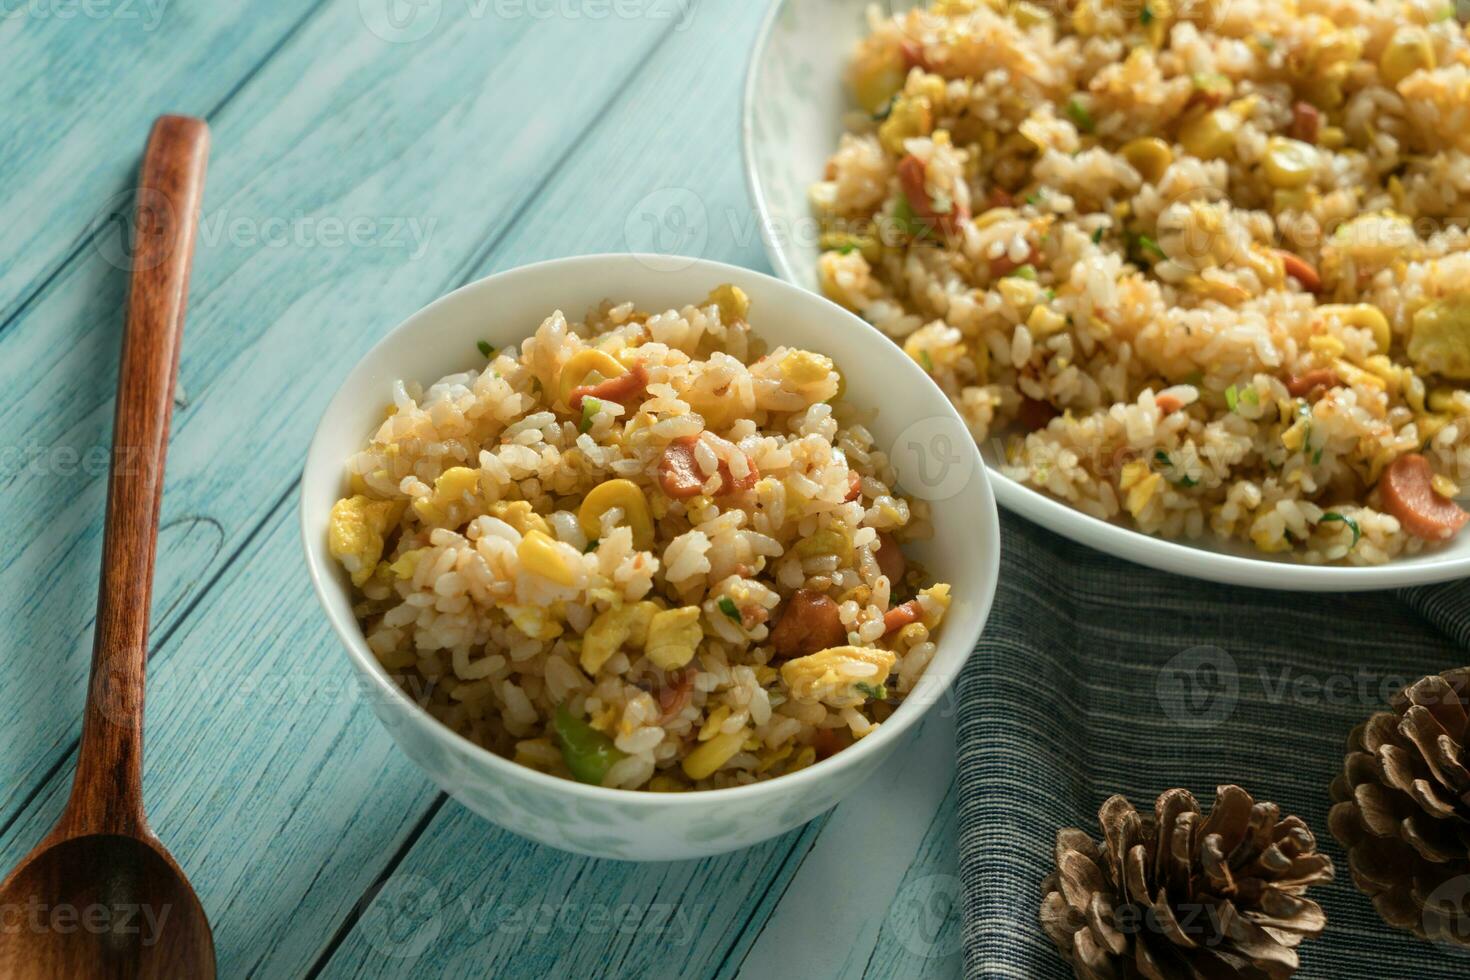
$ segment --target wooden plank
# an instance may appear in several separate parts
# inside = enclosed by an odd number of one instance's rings
[[[277,507],[269,531],[256,539],[168,644],[149,672],[145,785],[153,825],[190,876],[214,927],[221,976],[297,976],[307,968],[331,930],[373,880],[383,860],[407,839],[435,794],[425,777],[398,751],[359,698],[331,631],[315,610],[298,557],[294,498]],[[18,822],[0,838],[0,866],[8,867],[30,848],[60,812],[72,768],[70,759]]]
[[[941,806],[953,785],[954,723],[951,716],[935,711],[912,740],[853,796],[836,807],[825,829],[742,962],[737,976],[754,980],[774,976],[887,977],[896,960],[892,945],[922,947],[930,907],[910,908],[915,895],[949,887],[941,873],[920,870],[937,860],[934,849],[953,848],[953,834],[939,842],[933,830],[942,823]],[[841,943],[812,943],[812,936],[841,936]],[[880,928],[889,934],[879,956]],[[885,969],[874,968],[874,960],[881,960]],[[904,964],[912,974],[916,964]]]
[[[127,205],[137,161],[152,118],[164,110],[202,116],[212,113],[311,10],[313,3],[174,3],[169,0],[91,0],[87,3],[11,2],[0,11],[0,59],[12,84],[0,107],[0,171],[6,175],[6,247],[0,254],[0,326],[82,244],[106,225],[108,216]]]
[[[639,865],[567,855],[499,831],[451,800],[383,885],[363,906],[363,915],[321,974],[325,978],[377,976],[494,977],[709,977],[717,975],[727,949],[738,942],[749,921],[763,919],[795,866],[789,857],[804,852],[819,831],[820,821],[753,848],[706,860]]]
[[[909,977],[958,977],[963,971],[961,925],[962,901],[957,845],[958,840],[956,783],[952,777],[941,805],[924,834],[923,843],[898,886],[896,896],[887,913],[865,971],[865,976],[898,980]],[[953,771],[954,763],[952,756],[945,764]]]
[[[330,728],[308,713],[282,710],[263,731],[245,724],[250,712],[230,699],[186,695],[172,703],[157,692],[174,677],[195,677],[202,664],[215,655],[221,635],[248,652],[259,628],[271,635],[316,637],[319,614],[305,589],[290,597],[266,594],[264,607],[256,606],[259,578],[296,567],[292,508],[277,508],[260,540],[286,542],[291,558],[273,544],[248,561],[238,581],[228,576],[194,611],[185,628],[163,645],[154,667],[154,710],[178,719],[184,735],[207,714],[219,737],[163,771],[149,769],[158,825],[195,876],[210,912],[227,927],[221,937],[226,963],[269,976],[298,972],[362,893],[356,879],[332,879],[335,857],[346,850],[345,865],[372,873],[397,845],[398,819],[424,813],[431,795],[398,797],[400,778],[385,761],[399,762],[396,753],[365,761],[333,748],[330,766],[323,756],[310,754],[311,764],[284,777],[274,769],[301,744],[330,744]],[[197,288],[191,331],[227,337],[234,327],[255,345],[242,350],[221,340],[191,364],[187,353],[183,386],[187,397],[176,424],[168,499],[175,508],[195,507],[219,527],[220,550],[188,577],[197,579],[224,565],[234,547],[248,536],[255,514],[268,511],[273,475],[295,465],[300,449],[328,393],[291,384],[310,372],[321,349],[343,349],[339,374],[371,340],[359,326],[369,322],[377,333],[405,310],[383,312],[383,305],[410,291],[439,292],[432,276],[444,272],[436,252],[420,256],[413,277],[398,271],[378,268],[360,271],[347,261],[309,270],[324,281],[337,274],[352,281],[328,284],[329,296],[306,295],[311,281],[282,275],[280,287],[296,299],[269,296],[254,305],[257,275],[286,271],[304,260],[301,253],[275,261],[269,253],[254,260],[268,264],[264,272],[231,278],[241,265],[207,274],[203,298]],[[332,820],[358,806],[351,793],[313,776],[313,771],[344,767],[380,778],[379,792],[394,819],[375,837],[357,826],[341,837]],[[68,773],[61,771],[6,838],[9,853],[21,838],[29,839],[49,815]],[[229,772],[248,761],[260,766],[259,773],[247,766],[244,783],[251,791],[247,807],[225,790],[201,784],[189,766]],[[470,161],[442,187],[418,189],[420,203],[427,198],[448,211],[474,195],[489,194],[481,188],[463,189]],[[317,326],[308,334],[294,317],[262,326],[242,319],[241,309],[259,310],[263,304],[285,303]],[[250,848],[236,848],[236,839],[267,840],[290,857],[289,865],[252,870]],[[240,432],[240,408],[268,396],[281,398],[264,409],[264,430]],[[458,134],[444,134],[430,156],[483,153],[462,135],[463,119]],[[102,403],[89,410],[76,410],[55,428],[62,434],[75,432],[106,405]],[[295,650],[334,658],[330,643],[315,642]],[[249,951],[264,951],[284,929],[279,946],[264,962],[250,959]],[[154,738],[151,758],[170,757],[170,743]],[[31,712],[28,723],[45,725],[55,707]],[[49,374],[68,377],[54,362],[73,355],[52,352]],[[328,879],[301,892],[301,879],[321,873]],[[375,724],[360,707],[352,718],[376,733]],[[643,58],[650,43],[628,50],[628,64]],[[44,364],[48,346],[33,340],[33,351]],[[670,157],[669,163],[697,167],[705,161]],[[295,187],[283,176],[273,189],[282,193]],[[270,833],[239,812],[255,811]],[[731,193],[742,193],[731,160]],[[288,827],[280,822],[289,811],[302,816]],[[83,336],[104,330],[99,321],[81,331]],[[84,385],[74,385],[78,401],[90,397]],[[405,308],[426,300],[427,295],[402,302]],[[222,757],[225,745],[238,749],[237,755]],[[228,660],[218,669],[239,672]],[[269,608],[273,615],[260,619],[259,608]],[[53,612],[67,608],[58,602],[46,608]],[[356,315],[339,307],[356,303]],[[253,459],[252,467],[240,466],[236,460]],[[545,170],[545,159],[527,161]],[[340,125],[362,124],[360,119],[348,119]],[[234,513],[229,522],[212,516]],[[202,254],[201,270],[211,261]],[[311,313],[328,314],[314,322]],[[55,643],[47,653],[57,659]],[[221,187],[217,172],[212,187]]]
[[[638,68],[670,26],[659,22],[615,19],[590,32],[580,21],[500,20],[446,7],[438,32],[416,43],[392,44],[364,29],[357,0],[338,0],[310,21],[227,107],[214,127],[215,148],[182,358],[160,544],[154,637],[166,634],[294,483],[305,445],[338,377],[393,323],[462,279],[468,258],[526,207],[534,188],[597,115],[619,79]],[[0,703],[0,727],[13,734],[0,761],[0,828],[38,780],[58,764],[75,734],[87,664],[103,496],[105,457],[124,273],[87,249],[0,338],[0,360],[26,366],[41,396],[7,400],[0,409],[0,485],[9,504],[2,519],[16,546],[0,556],[0,611],[11,626],[12,653],[0,664],[0,684],[30,695]],[[578,52],[558,72],[544,72],[546,51]],[[563,107],[553,126],[526,112],[530,104]],[[344,237],[355,218],[365,230],[354,245]]]

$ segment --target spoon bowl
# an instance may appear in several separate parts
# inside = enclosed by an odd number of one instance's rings
[[[91,834],[42,845],[0,885],[0,907],[5,916],[0,926],[0,975],[17,980],[69,977],[141,978],[198,976],[197,964],[213,961],[213,947],[205,911],[174,859],[156,839],[109,834]]]

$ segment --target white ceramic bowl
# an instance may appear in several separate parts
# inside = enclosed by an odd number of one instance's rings
[[[989,612],[999,567],[998,516],[983,464],[953,410],[937,387],[870,326],[822,298],[762,274],[706,261],[669,262],[667,258],[609,255],[564,259],[516,269],[467,285],[415,314],[376,345],[350,373],[324,415],[309,451],[301,487],[301,522],[307,565],[319,598],[375,711],[402,749],[446,790],[475,812],[521,835],[560,848],[596,856],[646,860],[695,858],[750,845],[794,828],[836,804],[902,744],[926,710],[942,697],[968,657]],[[605,298],[634,299],[645,309],[669,309],[703,298],[714,285],[733,281],[751,296],[754,329],[769,341],[829,352],[846,376],[849,399],[880,411],[873,428],[880,446],[890,448],[904,491],[930,500],[939,535],[909,549],[940,580],[952,583],[954,602],[940,635],[939,648],[920,688],[874,733],[831,758],[789,776],[738,788],[680,794],[659,794],[605,789],[544,775],[492,754],[449,731],[401,692],[371,653],[351,612],[348,577],[326,551],[327,520],[333,503],[345,492],[345,460],[367,442],[399,377],[427,383],[472,364],[477,340],[501,347],[521,342],[555,308],[577,317]],[[947,759],[927,759],[921,764],[948,765]]]
[[[873,0],[775,0],[755,47],[746,80],[743,132],[747,181],[760,216],[763,238],[773,266],[785,280],[817,291],[818,231],[808,203],[807,189],[820,175],[842,132],[841,116],[852,108],[841,76],[853,46],[866,32],[865,10]],[[1456,579],[1470,575],[1470,533],[1462,534],[1447,547],[1378,567],[1310,566],[1264,557],[1246,547],[1209,541],[1186,543],[1168,541],[1094,518],[991,470],[996,496],[1003,507],[1072,539],[1109,554],[1182,575],[1249,586],[1302,591],[1355,591],[1393,588]],[[916,5],[907,0],[888,0],[881,8],[894,11]],[[997,460],[991,446],[982,452],[988,463]]]

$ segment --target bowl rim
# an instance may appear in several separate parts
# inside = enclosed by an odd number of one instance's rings
[[[1457,557],[1394,559],[1376,566],[1315,565],[1240,554],[1156,536],[1086,514],[1053,497],[1023,485],[985,462],[997,502],[1010,512],[1101,553],[1158,570],[1179,574],[1201,580],[1248,587],[1307,592],[1357,592],[1428,585],[1470,577],[1470,553]],[[755,148],[756,83],[779,18],[791,0],[773,0],[759,29],[746,67],[741,114],[742,162],[746,186],[756,210],[763,244],[768,259],[781,278],[801,289],[808,289],[787,255],[796,245],[775,234],[775,222],[757,163]]]
[[[297,516],[306,566],[318,603],[359,675],[371,678],[375,705],[389,704],[418,729],[459,748],[491,776],[589,800],[648,808],[699,806],[710,800],[726,801],[799,792],[800,788],[832,779],[908,735],[955,686],[977,646],[993,609],[1000,567],[1001,540],[997,507],[988,472],[976,448],[972,462],[978,483],[964,492],[967,498],[979,491],[986,537],[995,543],[977,560],[975,573],[984,576],[979,588],[977,630],[942,685],[922,699],[907,701],[874,731],[846,749],[791,774],[733,787],[665,793],[596,786],[547,774],[517,764],[461,736],[436,719],[393,682],[367,646],[364,635],[354,619],[337,615],[328,598],[340,591],[324,541],[317,540],[320,529],[309,526],[306,491],[322,467],[342,468],[342,459],[327,459],[328,424],[352,402],[348,390],[360,373],[368,372],[387,346],[401,336],[429,328],[445,309],[463,300],[462,294],[512,286],[518,277],[557,269],[572,272],[581,267],[611,263],[667,263],[672,256],[635,253],[601,253],[544,260],[519,266],[473,280],[437,298],[404,319],[381,337],[344,376],[313,432],[302,470]],[[706,259],[681,258],[677,275],[713,274],[763,278],[769,287],[800,303],[818,302],[814,308],[827,307],[827,314],[881,337],[876,328],[836,304],[784,280],[754,270]],[[957,421],[958,416],[933,381],[913,367]]]

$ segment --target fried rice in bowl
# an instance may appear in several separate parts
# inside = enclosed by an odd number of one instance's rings
[[[982,464],[942,394],[879,335],[835,306],[764,276],[701,262],[675,275],[628,255],[534,265],[466,287],[414,317],[369,354],[328,411],[308,464],[302,527],[315,583],[381,715],[407,752],[468,806],[518,832],[574,851],[648,858],[709,854],[774,835],[820,812],[853,786],[943,692],[973,645],[994,589],[998,534]]]

